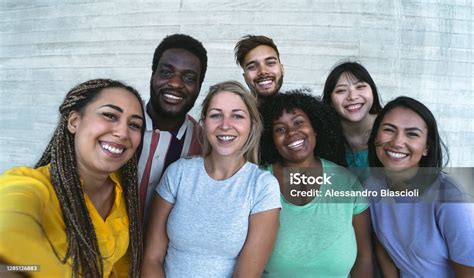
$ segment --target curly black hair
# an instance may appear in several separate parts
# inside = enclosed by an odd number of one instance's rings
[[[261,156],[261,165],[270,165],[282,158],[276,149],[273,140],[273,122],[278,119],[282,115],[284,111],[290,112],[296,109],[301,109],[309,118],[312,126],[317,135],[317,140],[314,152],[315,157],[319,157],[343,166],[348,166],[345,157],[344,139],[339,118],[334,109],[328,105],[324,104],[315,97],[310,94],[308,89],[299,89],[273,95],[268,97],[265,102],[261,103],[259,108],[264,122],[264,131],[260,142]]]
[[[207,56],[207,52],[202,43],[194,38],[190,36],[183,34],[173,34],[165,37],[155,50],[153,59],[152,68],[152,75],[154,74],[157,68],[160,59],[165,51],[172,48],[184,49],[190,52],[196,56],[200,61],[200,68],[201,72],[200,77],[200,87],[202,84],[206,73],[208,60]]]

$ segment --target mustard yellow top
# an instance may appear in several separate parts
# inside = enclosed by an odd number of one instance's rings
[[[27,273],[34,277],[72,277],[71,259],[65,264],[61,263],[67,249],[65,225],[57,196],[50,179],[49,165],[35,169],[28,167],[19,167],[11,169],[0,175],[0,260],[10,265],[21,266],[39,265],[39,271]],[[99,248],[103,259],[104,277],[126,276],[129,263],[125,254],[129,244],[129,222],[121,186],[119,180],[118,174],[114,173],[109,176],[115,184],[115,201],[109,214],[105,220],[100,216],[87,195],[85,195],[85,201],[96,232]],[[118,264],[116,263],[122,258],[124,259]]]

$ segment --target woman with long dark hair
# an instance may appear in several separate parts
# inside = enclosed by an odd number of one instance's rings
[[[443,172],[443,144],[440,138],[436,121],[430,110],[420,102],[408,97],[398,97],[383,108],[376,119],[369,140],[369,161],[373,175],[364,182],[368,190],[375,190],[380,193],[377,197],[372,197],[370,209],[373,226],[376,236],[376,254],[384,277],[457,277],[474,277],[474,195],[468,193],[452,178]]]
[[[60,119],[53,136],[45,151],[35,167],[18,167],[8,170],[0,176],[0,263],[10,265],[35,265],[39,268],[28,274],[34,277],[101,277],[139,275],[142,251],[142,237],[138,206],[137,171],[135,152],[141,141],[143,118],[143,110],[141,98],[136,90],[120,82],[106,79],[95,79],[78,85],[69,91],[59,109]]]

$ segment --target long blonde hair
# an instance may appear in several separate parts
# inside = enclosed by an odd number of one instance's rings
[[[239,96],[247,107],[250,116],[251,124],[249,136],[241,151],[246,161],[258,164],[259,160],[259,144],[262,131],[262,122],[260,114],[258,110],[258,102],[256,97],[251,93],[240,83],[236,81],[231,80],[223,82],[211,86],[207,95],[202,104],[201,117],[200,115],[201,122],[204,122],[210,104],[214,96],[223,92],[230,92]],[[208,156],[212,151],[212,147],[206,137],[205,125],[203,125],[204,132],[201,138],[202,142],[202,150],[203,156]]]

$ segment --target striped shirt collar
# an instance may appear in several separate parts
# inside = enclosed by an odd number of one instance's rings
[[[190,118],[189,114],[187,114],[183,123],[179,128],[176,128],[171,130],[165,131],[170,133],[179,140],[181,140],[184,135],[185,134],[188,127],[192,127],[193,125],[189,122],[192,121],[188,118]],[[149,132],[156,130],[161,131],[158,129],[154,129],[153,126],[153,121],[146,108],[145,107],[145,117],[146,131]],[[146,107],[146,104],[144,104],[145,106]]]

